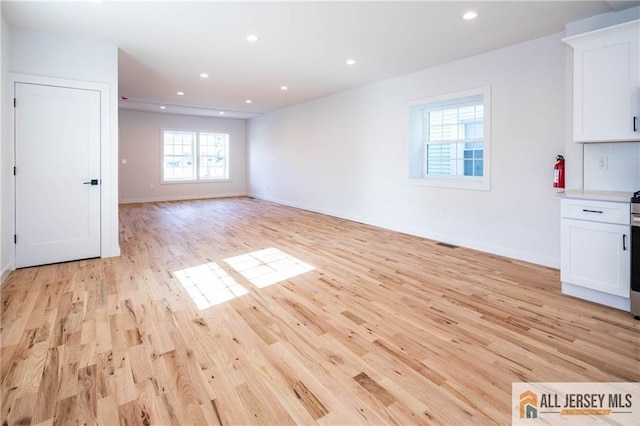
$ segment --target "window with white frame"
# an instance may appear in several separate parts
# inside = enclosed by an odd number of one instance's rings
[[[411,121],[410,142],[410,176],[413,180],[425,185],[475,189],[490,189],[490,131],[489,110],[490,93],[489,88],[485,88],[426,99],[411,103],[410,110]]]
[[[229,178],[228,161],[229,135],[225,133],[175,130],[162,130],[162,160],[163,182],[183,182],[225,180]]]

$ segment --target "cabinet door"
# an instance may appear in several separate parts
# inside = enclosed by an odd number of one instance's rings
[[[640,93],[639,84],[640,74],[638,26],[637,22],[594,32],[568,42],[574,46],[574,140],[580,142],[615,141],[627,141],[640,140],[640,116]]]
[[[622,225],[592,222],[572,219],[561,219],[561,280],[568,283],[619,296],[628,298],[630,294],[630,227]]]

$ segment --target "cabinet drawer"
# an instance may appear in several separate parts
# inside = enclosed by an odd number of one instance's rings
[[[607,202],[601,201],[574,199],[563,199],[561,202],[561,216],[565,218],[585,220],[591,221],[626,225],[630,225],[630,204],[626,203]]]

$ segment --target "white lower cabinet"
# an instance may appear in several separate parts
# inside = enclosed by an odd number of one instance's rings
[[[564,293],[628,311],[630,292],[630,245],[629,204],[571,199],[562,199],[561,235],[561,277]]]
[[[562,226],[562,251],[561,280],[603,292],[625,297],[629,297],[630,259],[628,247],[629,227],[621,225],[593,222],[571,219],[562,219]]]

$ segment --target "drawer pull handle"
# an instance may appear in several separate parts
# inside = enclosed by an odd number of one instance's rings
[[[626,234],[623,234],[623,251],[626,251],[627,250],[626,245]]]
[[[591,213],[595,213],[602,214],[603,212],[604,211],[594,210],[584,209],[581,211]]]

